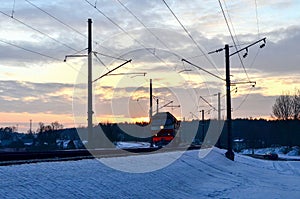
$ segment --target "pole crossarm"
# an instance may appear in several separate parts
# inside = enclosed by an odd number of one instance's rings
[[[65,63],[67,59],[67,58],[72,57],[86,57],[89,55],[66,55],[64,61]]]
[[[214,110],[217,111],[217,109],[212,105],[204,98],[201,96],[199,97]]]
[[[124,75],[139,75],[146,76],[147,73],[143,72],[145,73],[139,72],[141,73],[136,72],[138,73],[123,73],[109,74],[106,76],[111,76]]]
[[[127,61],[127,60],[120,57],[116,57],[116,56],[109,55],[95,51],[93,51],[94,55],[98,55],[97,54],[102,56],[114,59],[123,61]]]
[[[179,73],[188,72],[193,71],[189,69],[185,69],[178,72]]]
[[[210,72],[205,69],[201,67],[196,65],[197,64],[194,64],[187,60],[185,59],[180,60],[184,62],[185,62],[203,71],[219,79],[223,81],[227,81],[225,79],[216,75],[211,72]]]
[[[257,41],[252,43],[253,44],[250,44],[247,46],[235,52],[230,54],[229,56],[232,56],[244,50],[246,50],[250,47],[262,41],[263,41],[265,45],[266,41],[266,37],[263,38]],[[265,46],[263,45],[261,45],[261,48]]]
[[[109,75],[109,74],[123,66],[132,61],[132,59],[131,59],[127,61],[113,69],[104,74],[93,81],[93,83],[97,81],[105,76]]]
[[[173,101],[171,101],[166,104],[160,107],[159,109],[161,109],[168,106],[169,105],[173,103]]]
[[[208,52],[208,54],[218,53],[224,50],[224,48],[219,48],[221,49],[218,49],[214,51]]]
[[[234,86],[238,84],[249,84],[247,83],[253,84],[254,87],[256,85],[256,81],[243,81],[245,82],[241,81],[243,82],[231,82],[231,84],[229,85]]]
[[[180,105],[172,105],[168,106],[164,106],[166,107],[171,108],[180,108]]]

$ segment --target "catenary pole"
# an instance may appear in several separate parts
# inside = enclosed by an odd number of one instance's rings
[[[225,46],[225,60],[226,68],[226,94],[227,112],[227,142],[228,148],[227,146],[227,151],[225,154],[228,159],[233,160],[234,160],[234,154],[232,148],[232,126],[231,107],[231,94],[230,85],[231,87],[230,78],[230,61],[229,46],[227,43]]]
[[[153,99],[152,92],[152,79],[150,79],[150,102],[149,117],[149,122],[151,122],[152,118],[152,112],[153,105],[153,101],[152,97]]]
[[[92,147],[93,133],[93,116],[92,97],[92,19],[88,19],[88,141],[89,147]]]

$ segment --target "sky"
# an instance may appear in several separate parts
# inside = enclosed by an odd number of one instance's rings
[[[169,107],[160,108],[159,111],[169,111],[182,120],[189,120],[199,118],[201,109],[205,111],[205,119],[217,118],[217,92],[221,93],[221,108],[225,109],[225,82],[182,61],[183,58],[212,73],[221,78],[225,78],[224,51],[212,54],[207,53],[224,47],[228,43],[231,47],[229,52],[234,52],[266,36],[266,47],[260,48],[261,42],[249,48],[247,57],[243,58],[244,52],[230,57],[232,82],[256,81],[255,88],[250,84],[238,84],[232,87],[232,118],[270,118],[272,114],[272,107],[277,96],[285,92],[291,93],[300,88],[299,67],[300,59],[298,55],[300,38],[300,2],[295,0],[256,0],[221,1],[234,41],[231,36],[218,1],[208,0],[204,1],[152,0],[139,1],[135,0],[55,0],[51,1],[31,0],[2,0],[0,7],[1,28],[0,33],[0,126],[16,126],[25,133],[29,128],[29,120],[33,121],[33,131],[39,122],[49,123],[58,121],[68,127],[86,125],[86,109],[87,57],[68,57],[67,62],[63,61],[66,55],[87,55],[87,19],[91,17],[93,24],[93,80],[97,78],[128,60],[133,60],[112,73],[93,83],[94,123],[105,122],[131,122],[147,119],[149,108],[149,81],[153,80],[155,100],[159,98],[159,108],[169,103]],[[222,109],[222,119],[226,116]],[[156,100],[153,108],[156,112]]]

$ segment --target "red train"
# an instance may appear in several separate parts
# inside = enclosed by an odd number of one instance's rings
[[[169,112],[159,112],[152,116],[151,124],[152,140],[152,144],[156,145],[157,146],[163,146],[169,144],[175,137],[178,132],[180,125],[180,121],[179,121]],[[178,144],[177,140],[174,140],[174,144]]]

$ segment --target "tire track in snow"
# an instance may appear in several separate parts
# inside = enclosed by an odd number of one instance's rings
[[[291,166],[289,162],[281,161],[274,161],[273,164],[273,166],[277,172],[277,173],[285,175],[295,175],[299,176],[299,171]]]

